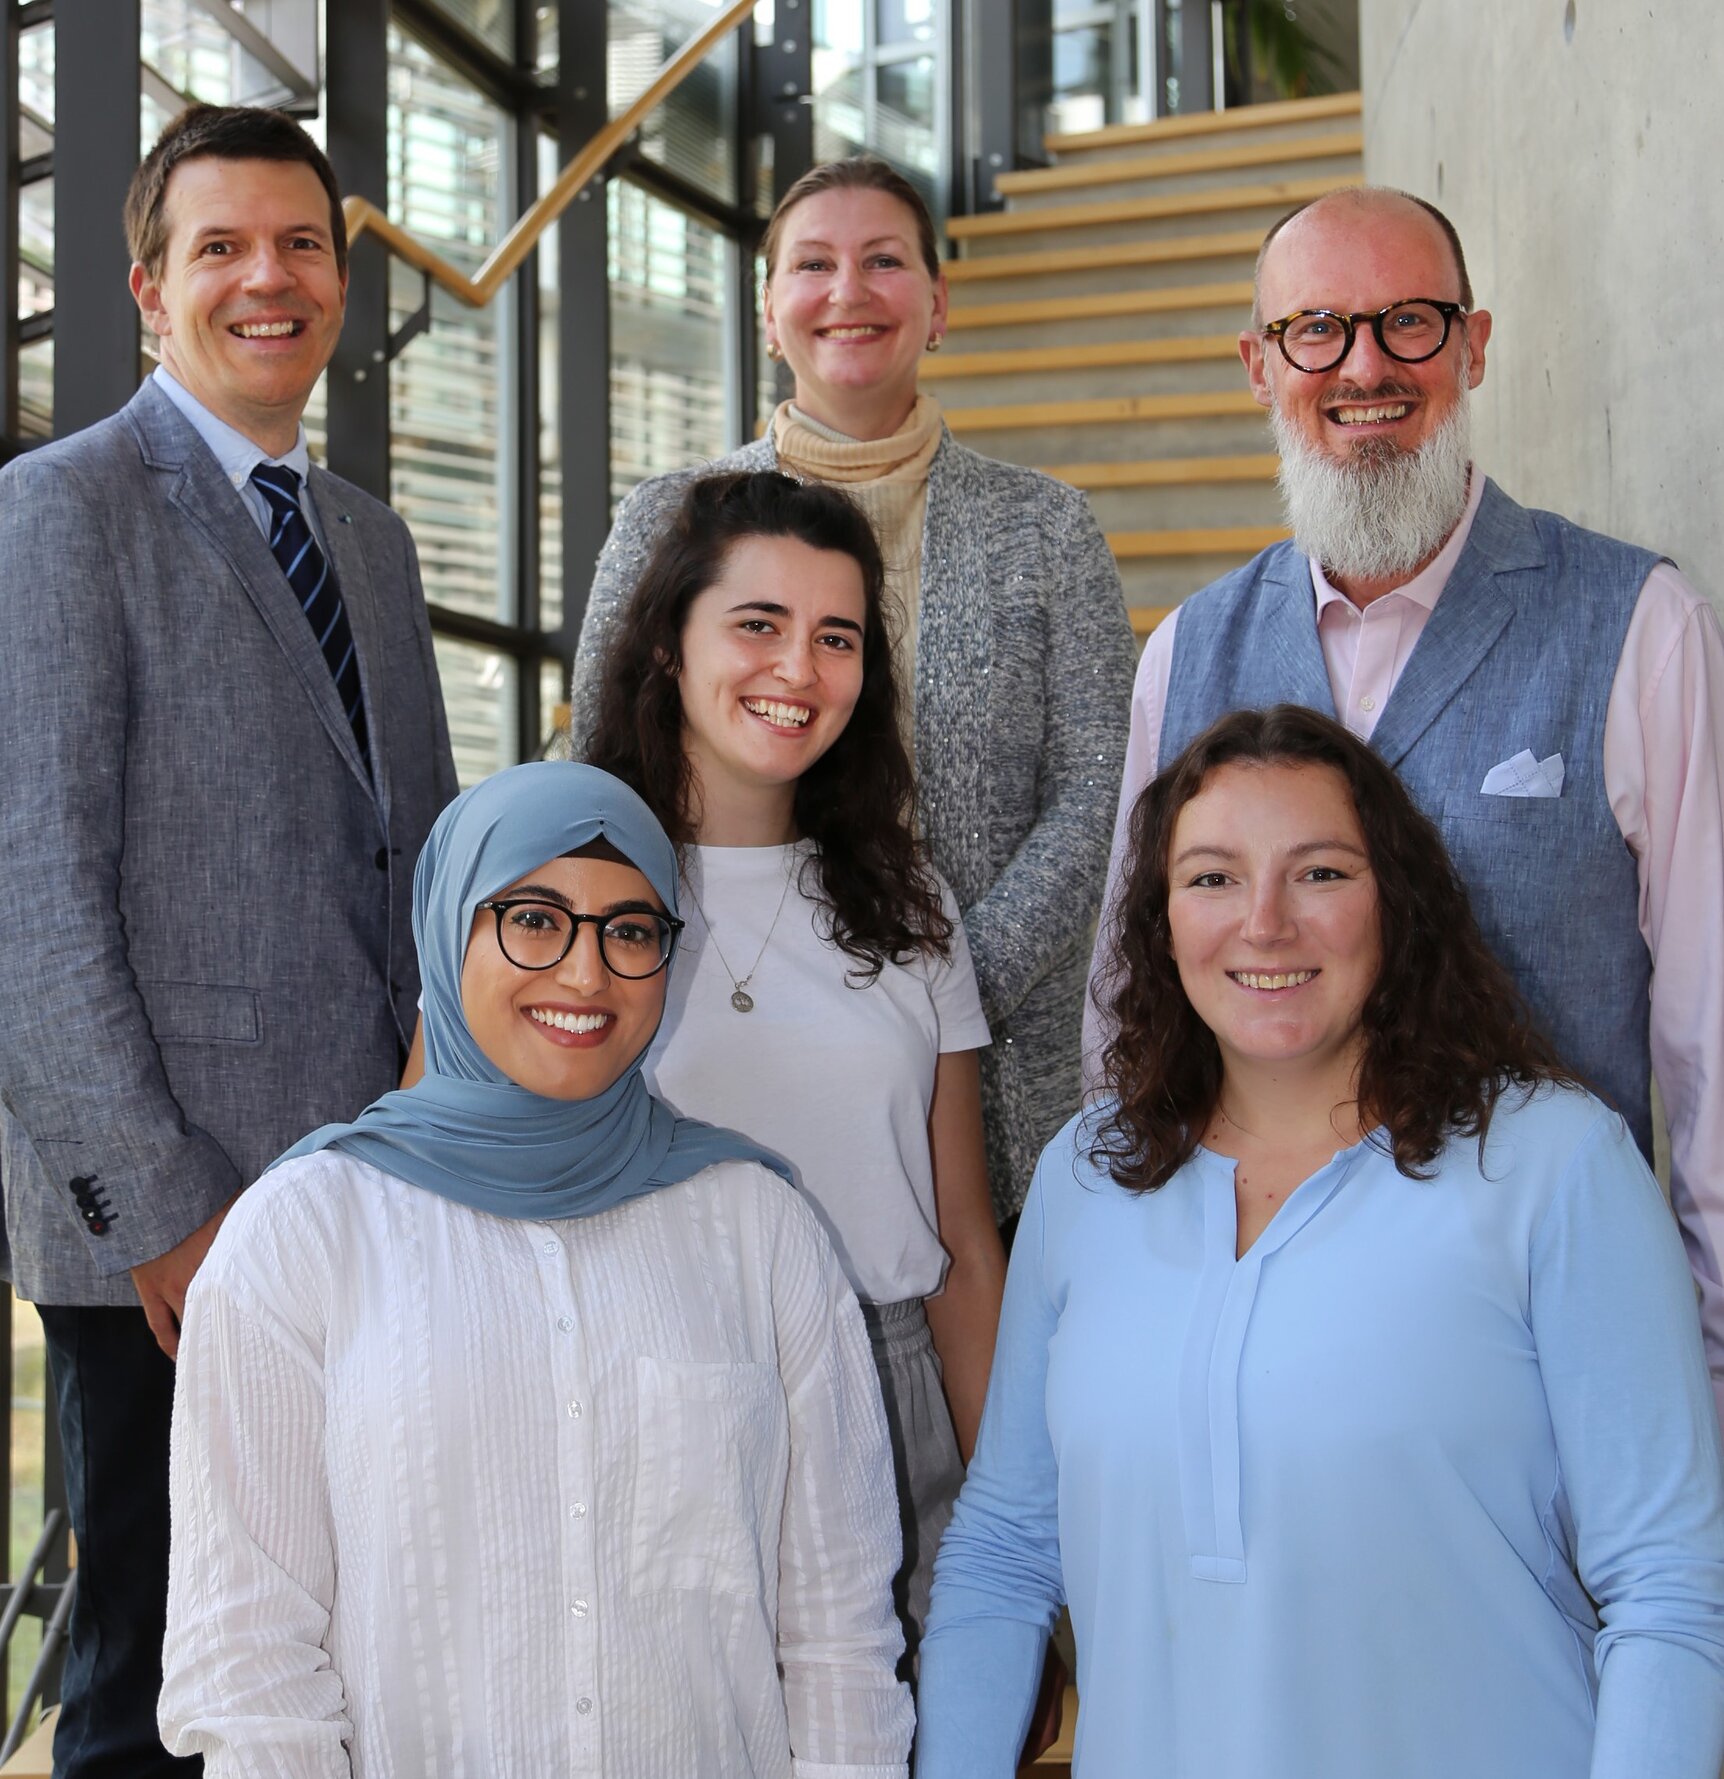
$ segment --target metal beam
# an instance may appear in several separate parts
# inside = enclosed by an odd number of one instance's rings
[[[774,201],[813,164],[812,64],[810,39],[813,27],[811,0],[778,0],[774,30],[770,42],[756,46],[756,90],[764,109],[764,126],[773,142],[773,195]]]
[[[608,233],[606,181],[595,178],[563,212],[558,222],[559,356],[558,418],[562,457],[562,541],[564,633],[568,640],[578,636],[590,588],[591,573],[610,526],[610,453]],[[607,8],[587,0],[559,0],[559,62],[557,82],[559,161],[565,167],[607,122]]]
[[[0,17],[0,294],[0,439],[15,439],[18,432],[18,360],[19,198],[21,179],[19,159],[19,34],[17,6],[11,6]],[[0,1535],[9,1536],[9,1523],[0,1523]],[[0,1555],[0,1575],[10,1573]],[[5,1693],[0,1689],[0,1705],[4,1705]],[[6,1374],[9,1380],[9,1355]]]
[[[513,428],[514,577],[518,595],[514,623],[531,632],[539,630],[541,562],[539,504],[540,466],[540,327],[539,250],[535,248],[515,281],[512,297],[515,338]],[[514,169],[510,199],[517,212],[530,203],[538,188],[538,132],[535,109],[517,110],[513,120]],[[529,660],[517,678],[518,759],[536,758],[545,738],[537,660]],[[530,72],[535,57],[536,19],[534,0],[514,0],[515,39],[518,61]]]
[[[115,412],[134,395],[140,380],[140,321],[127,284],[130,262],[120,225],[126,191],[137,164],[140,132],[139,52],[140,0],[55,0],[56,100],[55,181],[56,213],[64,221],[56,235],[56,336],[76,348],[55,355],[54,434],[62,438]],[[64,128],[74,118],[101,119],[100,128]],[[80,226],[63,226],[75,217]]]
[[[381,501],[389,500],[389,378],[386,360],[389,325],[389,255],[378,240],[362,239],[352,246],[346,318],[340,343],[328,374],[328,466]],[[387,191],[388,0],[342,0],[326,10],[326,83],[327,149],[340,186],[346,193]]]

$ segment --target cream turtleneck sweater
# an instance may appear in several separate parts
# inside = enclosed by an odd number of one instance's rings
[[[773,442],[780,464],[793,475],[842,487],[867,515],[878,536],[887,571],[887,586],[902,613],[894,650],[907,742],[910,736],[914,701],[914,667],[919,614],[921,554],[930,464],[942,438],[941,412],[935,398],[920,394],[903,426],[884,440],[854,440],[806,414],[789,400],[778,406],[772,421]]]

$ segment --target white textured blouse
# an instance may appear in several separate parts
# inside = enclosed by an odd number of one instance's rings
[[[448,1201],[330,1150],[275,1169],[236,1203],[189,1294],[178,1363],[171,1468],[173,1534],[161,1725],[170,1750],[204,1755],[210,1779],[539,1779],[585,1773],[628,1779],[902,1779],[913,1722],[909,1698],[893,1674],[901,1643],[889,1593],[900,1541],[888,1442],[868,1341],[852,1295],[812,1214],[779,1179],[752,1163],[727,1163],[591,1218],[538,1222],[500,1219]]]

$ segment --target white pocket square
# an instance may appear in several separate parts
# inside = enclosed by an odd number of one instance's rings
[[[1481,794],[1511,797],[1560,797],[1566,769],[1560,752],[1541,760],[1536,759],[1530,750],[1524,750],[1491,769],[1481,785]]]

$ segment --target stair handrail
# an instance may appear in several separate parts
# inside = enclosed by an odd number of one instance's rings
[[[734,0],[665,64],[654,79],[626,109],[600,129],[562,170],[555,181],[519,218],[471,278],[387,216],[374,202],[360,195],[348,196],[343,205],[350,245],[365,234],[373,235],[389,250],[471,308],[485,307],[528,256],[544,233],[656,107],[688,77],[718,42],[751,17],[757,0]]]

